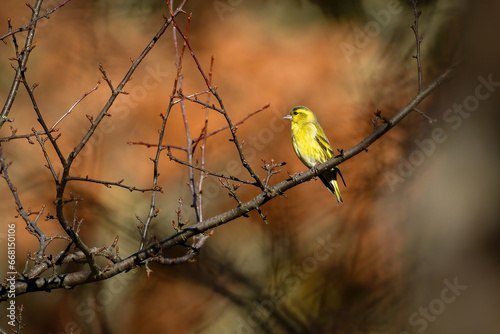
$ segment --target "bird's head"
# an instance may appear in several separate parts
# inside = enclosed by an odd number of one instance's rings
[[[289,119],[292,123],[293,124],[302,124],[308,122],[317,122],[315,114],[311,111],[311,110],[304,106],[297,106],[291,110],[289,114],[283,117],[285,119]]]

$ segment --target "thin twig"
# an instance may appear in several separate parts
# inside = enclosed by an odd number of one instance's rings
[[[133,62],[131,66],[121,81],[112,93],[105,105],[93,121],[91,126],[82,139],[75,148],[68,158],[68,164],[70,165],[91,138],[97,127],[106,115],[107,115],[110,108],[119,94],[121,94],[126,83],[129,82],[132,75],[135,72],[139,65],[156,44],[158,40],[164,33],[173,20],[175,16],[182,12],[182,5],[177,10],[173,12],[171,17],[165,19],[165,21],[158,31],[139,56]]]
[[[268,224],[267,218],[263,213],[259,206],[258,207],[257,205],[256,210],[259,214],[259,215],[266,225],[267,224]]]
[[[26,70],[26,65],[30,54],[33,48],[33,44],[36,27],[36,22],[38,21],[38,17],[39,13],[43,0],[37,0],[34,6],[31,19],[32,23],[26,39],[24,48],[19,55],[17,49],[17,42],[15,42],[16,50],[16,55],[18,63],[18,67],[15,69],[16,73],[4,106],[0,114],[0,128],[2,128],[3,124],[8,120],[8,116],[11,109],[13,103],[17,94],[21,78],[21,74]],[[13,34],[10,31],[9,34]],[[9,24],[10,27],[10,21]]]
[[[11,136],[0,138],[0,142],[8,142],[12,140],[19,139],[27,139],[30,144],[34,144],[34,142],[29,138],[43,135],[47,134],[44,132],[46,131],[41,131],[29,133],[30,134],[17,135],[15,130],[13,130]],[[55,132],[59,131],[56,129],[52,131]]]
[[[174,104],[180,103],[183,99],[189,98],[192,99],[196,99],[198,96],[206,94],[209,94],[210,92],[209,90],[205,90],[205,91],[196,92],[186,96],[182,95],[176,95],[173,97],[178,98],[180,99],[173,101],[173,105]]]
[[[32,130],[35,135],[36,139],[40,146],[42,150],[42,152],[47,162],[46,166],[50,171],[55,182],[57,185],[59,182],[59,177],[54,169],[54,168],[51,161],[45,148],[45,140],[41,139],[40,137],[34,129],[32,129]]]
[[[50,131],[53,131],[56,126],[67,116],[71,113],[74,108],[86,97],[94,91],[98,89],[101,83],[99,80],[94,87],[83,95],[83,96],[74,103],[71,107],[58,121],[54,123],[50,129]]]
[[[430,125],[434,125],[437,121],[437,120],[427,115],[423,112],[418,109],[419,108],[415,108],[414,111],[415,111],[428,120],[428,121]]]
[[[31,221],[29,217],[30,213],[25,211],[19,196],[17,189],[12,182],[8,173],[8,169],[11,163],[6,163],[5,157],[1,145],[0,146],[0,168],[1,176],[4,178],[13,197],[19,214],[22,217],[26,224],[28,232],[33,235],[38,239],[39,243],[39,249],[37,253],[37,259],[41,260],[44,256],[45,250],[48,244],[48,238],[45,233],[41,231],[37,225],[38,217],[39,219],[40,214],[36,217],[34,221]],[[43,211],[44,207],[43,208],[39,211]]]
[[[419,18],[422,12],[422,11],[418,9],[418,0],[411,0],[414,10],[414,23],[409,25],[413,31],[415,36],[416,42],[416,56],[412,57],[416,58],[417,64],[418,86],[418,92],[421,92],[423,89],[422,67],[421,54],[421,46],[422,38],[419,34]]]
[[[156,188],[158,184],[159,171],[159,162],[161,155],[161,153],[164,148],[162,143],[165,133],[166,123],[172,109],[175,92],[177,91],[180,72],[180,69],[178,69],[176,78],[175,78],[169,103],[166,113],[162,118],[162,123],[159,132],[156,155],[153,161],[153,188]],[[146,221],[140,220],[142,225],[140,229],[141,239],[139,250],[143,249],[148,241],[148,235],[149,227],[153,218],[154,218],[158,215],[158,211],[156,208],[157,190],[152,190],[150,206]],[[162,26],[162,28],[155,38],[152,43],[156,41],[164,32],[167,26],[173,21],[174,17],[182,11],[182,6],[185,4],[186,0],[184,0],[178,8],[174,11],[171,10],[169,2],[167,0],[167,6],[171,13],[171,17],[166,20],[167,25]],[[150,44],[151,48],[155,44]]]
[[[213,110],[221,114],[223,114],[224,113],[222,109],[216,107],[212,104],[208,104],[199,100],[200,99],[190,97],[190,96],[180,96],[187,100],[188,100],[191,102],[199,104],[205,108]],[[228,126],[227,128],[229,128]]]
[[[110,79],[108,78],[107,73],[106,73],[102,64],[99,64],[99,70],[101,73],[103,78],[106,82],[111,90],[112,93],[115,90]]]
[[[227,189],[229,197],[233,198],[238,204],[238,206],[241,206],[243,204],[242,202],[237,195],[237,190],[240,188],[241,184],[233,184],[231,183],[226,179],[219,178],[219,180],[223,188]],[[245,217],[249,217],[247,216],[245,215]]]
[[[234,123],[234,127],[244,123],[246,120],[255,115],[268,108],[269,108],[270,104],[269,103],[255,111],[248,114],[238,122]],[[203,137],[203,133],[196,139],[193,141],[197,142],[201,140],[201,139],[205,139],[220,132],[224,130],[229,129],[229,126],[225,126],[204,135]],[[209,103],[206,103],[207,106]],[[205,106],[206,109],[208,107],[206,106]]]
[[[190,165],[186,162],[179,159],[174,156],[171,151],[169,146],[167,146],[167,154],[171,160],[175,162],[200,171],[204,174],[221,178],[229,180],[231,180],[251,185],[255,185],[255,182],[242,179],[236,177],[231,175],[227,175],[221,174],[207,170],[201,167],[194,165]]]
[[[193,139],[193,143],[197,143],[202,140],[206,139],[205,140],[214,135],[225,130],[229,129],[229,126],[225,126],[206,134],[204,137],[201,133],[197,139]],[[269,107],[271,105],[266,103],[266,105],[253,112],[248,114],[238,122],[234,123],[235,126],[242,124],[248,119],[253,116]],[[132,145],[142,145],[148,147],[148,148],[153,147],[157,147],[157,144],[148,143],[140,141],[138,142],[128,141],[127,144]],[[164,149],[168,147],[172,149],[176,149],[186,151],[186,147],[182,147],[174,145],[163,145],[162,148]],[[202,102],[204,105],[206,104]]]
[[[65,5],[72,0],[65,0],[52,9],[50,10],[46,10],[45,14],[39,16],[34,18],[32,16],[32,20],[28,23],[21,27],[15,30],[11,30],[7,33],[1,36],[0,35],[0,40],[3,41],[8,37],[12,35],[12,36],[20,32],[21,32],[32,29],[40,19],[47,18],[53,13]],[[33,11],[39,11],[40,7],[39,7],[35,4]]]
[[[80,177],[68,176],[67,179],[69,181],[80,181],[94,183],[101,184],[109,188],[113,186],[124,188],[130,191],[130,192],[135,191],[142,192],[142,193],[150,191],[158,191],[163,192],[162,188],[158,186],[150,188],[138,188],[134,186],[129,186],[122,184],[124,180],[124,179],[115,182],[93,179],[89,178],[88,176],[84,177]]]
[[[194,170],[191,166],[193,165],[193,157],[194,149],[188,120],[186,110],[184,99],[181,99],[180,106],[184,124],[184,130],[186,137],[186,149],[188,164],[189,186],[191,192],[191,196],[193,201],[192,206],[194,208],[197,222],[200,222],[200,208],[198,204],[198,199],[199,199],[196,187],[196,183],[194,177]],[[172,30],[173,34],[174,46],[176,58],[176,64],[178,75],[178,91],[182,93],[183,87],[182,63],[186,46],[185,42],[179,52],[177,37],[177,30],[178,28],[175,24]],[[187,21],[185,35],[187,37],[191,20],[191,16],[189,16]]]
[[[207,138],[208,125],[209,115],[209,109],[205,107],[205,114],[204,125],[200,135],[197,140],[194,140],[193,153],[195,149],[201,138],[203,138],[200,146],[201,156],[201,168],[205,170],[205,158]],[[198,198],[199,221],[203,221],[203,198],[202,193],[204,180],[207,174],[203,173],[200,173],[200,178],[199,178],[197,194]],[[215,59],[214,55],[212,55],[211,60],[209,74],[209,83],[212,84],[213,76],[213,71]],[[209,104],[211,95],[207,94],[206,100],[206,104]],[[198,247],[202,247],[205,241],[203,241]]]
[[[56,138],[52,135],[52,131],[48,127],[46,123],[38,106],[33,90],[30,86],[25,76],[24,70],[20,75],[20,79],[24,86],[28,94],[37,117],[38,122],[40,123],[44,131],[52,146],[56,152],[58,157],[60,161],[63,166],[65,165],[67,160],[65,159],[59,146],[56,142]],[[56,180],[56,184],[58,184],[58,180]]]
[[[49,269],[57,265],[61,266],[61,265],[73,263],[85,263],[86,259],[85,255],[82,251],[78,251],[73,253],[67,253],[63,251],[50,259],[46,259],[34,266],[26,275],[28,278],[32,278],[37,277]],[[113,252],[113,250],[116,246],[117,238],[115,238],[112,245],[106,248],[100,247],[95,247],[89,250],[93,255],[104,257],[114,263],[118,263],[123,260],[123,259]]]
[[[239,154],[240,160],[242,164],[256,182],[256,185],[263,190],[267,191],[265,186],[247,161],[244,155],[242,146],[236,134],[236,128],[233,124],[225,108],[222,100],[216,90],[211,84],[208,78],[204,72],[186,36],[179,30],[178,25],[174,18],[172,21],[174,25],[178,30],[179,33],[182,37],[191,53],[191,56],[197,66],[198,70],[202,76],[208,88],[216,99],[220,107],[220,111],[225,118],[231,132],[232,136],[231,142],[233,141]]]

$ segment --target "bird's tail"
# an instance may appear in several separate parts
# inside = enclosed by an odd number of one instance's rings
[[[331,193],[335,195],[337,203],[337,205],[339,205],[344,202],[343,201],[338,185],[336,178],[337,178],[337,173],[341,178],[345,186],[345,182],[343,178],[343,177],[338,168],[335,168],[331,170],[324,173],[319,176],[321,180],[330,191]]]
[[[337,181],[334,179],[330,181],[331,187],[331,188],[329,186],[329,188],[335,196],[336,197],[337,205],[340,205],[340,203],[343,203],[343,200],[341,196]],[[331,189],[332,187],[334,189]]]

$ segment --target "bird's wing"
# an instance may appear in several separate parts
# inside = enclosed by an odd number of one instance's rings
[[[315,125],[316,131],[315,139],[316,141],[324,152],[325,152],[328,157],[332,157],[334,154],[334,152],[324,132],[319,125]]]

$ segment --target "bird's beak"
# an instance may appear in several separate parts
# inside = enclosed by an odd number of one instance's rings
[[[292,116],[291,115],[287,115],[282,118],[285,119],[292,120]]]

